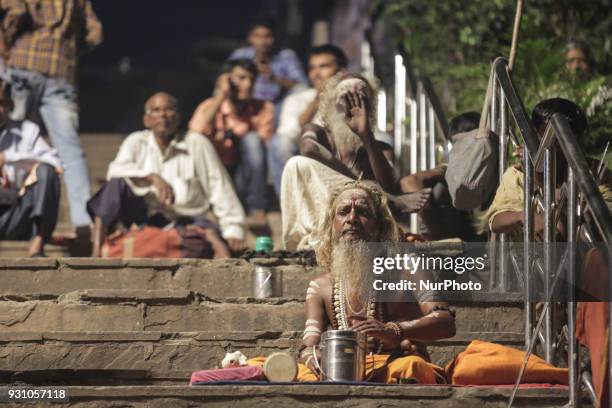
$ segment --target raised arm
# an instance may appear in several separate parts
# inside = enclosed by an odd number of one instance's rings
[[[196,109],[189,123],[189,129],[209,136],[213,136],[212,134],[214,127],[214,119],[222,104],[229,97],[230,87],[230,82],[229,73],[225,73],[220,76],[217,81],[214,96],[201,103]]]
[[[371,103],[365,96],[357,92],[349,91],[343,97],[346,111],[345,116],[347,125],[359,136],[365,148],[375,178],[384,190],[391,193],[395,192],[396,188],[396,183],[392,167],[382,152],[375,139],[370,121],[370,113],[368,110]]]

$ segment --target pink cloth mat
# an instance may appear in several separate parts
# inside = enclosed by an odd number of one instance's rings
[[[265,380],[262,368],[253,366],[243,366],[239,367],[231,367],[218,369],[204,370],[193,372],[191,376],[190,385],[194,385],[194,383],[203,382],[212,382],[235,381],[239,382],[244,381],[261,381]]]

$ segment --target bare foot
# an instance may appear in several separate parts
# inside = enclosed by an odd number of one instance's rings
[[[29,256],[42,256],[44,255],[43,248],[43,240],[42,236],[38,235],[37,234],[30,242],[30,243],[28,251]]]
[[[431,188],[425,188],[413,193],[402,194],[397,196],[395,202],[402,215],[408,214],[420,211],[425,205],[428,201],[430,197],[432,190]]]

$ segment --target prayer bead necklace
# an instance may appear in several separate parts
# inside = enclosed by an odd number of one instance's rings
[[[346,292],[344,280],[335,281],[333,285],[333,301],[334,319],[333,326],[341,330],[348,330],[351,328],[347,318],[345,302],[349,303],[348,298]],[[366,311],[366,319],[374,319],[377,313],[380,320],[382,318],[382,304],[376,303],[374,294],[372,290],[370,290],[368,296],[365,307]],[[359,314],[364,311],[362,309]],[[352,309],[349,304],[349,308]]]

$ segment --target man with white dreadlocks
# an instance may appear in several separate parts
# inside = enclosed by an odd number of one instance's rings
[[[407,380],[423,384],[442,383],[441,369],[431,363],[424,342],[455,336],[454,314],[449,310],[447,304],[426,299],[429,294],[409,293],[413,298],[396,302],[377,301],[372,284],[372,262],[374,250],[370,249],[369,242],[392,243],[398,241],[398,229],[389,209],[383,192],[374,182],[350,181],[338,187],[332,194],[328,210],[320,226],[318,244],[315,248],[319,266],[326,269],[326,273],[312,280],[309,285],[306,296],[306,320],[302,349],[300,353],[298,381],[316,381],[318,377],[315,363],[314,346],[319,344],[322,332],[329,328],[362,332],[368,337],[368,350],[373,353],[366,359],[366,375],[371,381],[393,383],[399,380]]]
[[[387,145],[376,138],[375,119],[376,115],[375,96],[372,88],[364,77],[356,74],[340,73],[327,80],[321,94],[316,121],[322,126],[312,123],[305,126],[300,141],[300,156],[295,156],[288,161],[283,171],[281,186],[282,239],[284,248],[290,250],[310,249],[316,244],[315,233],[318,221],[323,216],[324,208],[321,204],[327,202],[332,190],[347,181],[358,179],[372,180],[378,183],[384,190],[396,217],[400,217],[420,210],[427,202],[431,193],[431,187],[407,194],[402,194],[389,157],[385,155],[382,147]]]

